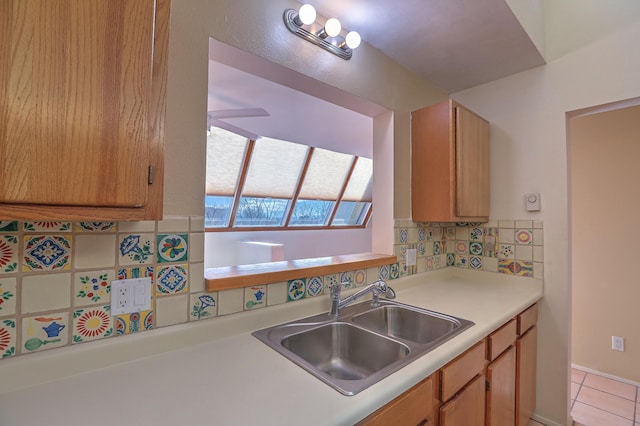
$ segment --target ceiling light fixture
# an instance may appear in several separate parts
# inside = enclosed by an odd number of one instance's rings
[[[316,15],[315,8],[309,4],[305,4],[297,11],[290,9],[285,10],[283,17],[285,25],[291,32],[308,41],[348,61],[352,57],[353,49],[357,48],[361,42],[361,36],[355,31],[348,32],[345,38],[340,36],[342,27],[338,19],[334,18],[328,19],[324,26],[315,23]],[[319,31],[313,33],[314,27],[321,27]]]

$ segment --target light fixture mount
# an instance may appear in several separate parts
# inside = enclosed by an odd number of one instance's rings
[[[340,43],[341,47],[330,42],[327,38],[323,38],[307,30],[296,23],[296,19],[298,16],[298,12],[293,9],[286,9],[283,15],[283,19],[286,26],[292,33],[338,56],[343,59],[348,60],[352,57],[353,50],[347,46],[344,42]]]

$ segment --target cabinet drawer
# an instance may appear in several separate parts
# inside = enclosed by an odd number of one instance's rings
[[[484,339],[452,361],[440,370],[441,395],[441,401],[444,402],[449,399],[479,373],[483,370],[485,363],[485,353],[486,347]]]
[[[434,381],[431,376],[421,382],[369,416],[358,423],[357,426],[365,426],[398,424],[407,425],[430,424],[429,422],[433,419],[434,401]]]
[[[536,324],[538,316],[538,306],[539,305],[535,304],[530,307],[521,313],[517,317],[517,321],[518,325],[517,330],[519,336],[522,335],[533,326]]]
[[[496,331],[489,335],[488,340],[488,347],[487,358],[490,362],[494,360],[510,346],[514,344],[517,336],[516,331],[517,330],[516,319],[513,319]]]

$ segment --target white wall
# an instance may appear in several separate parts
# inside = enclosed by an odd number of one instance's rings
[[[236,241],[257,241],[271,243],[284,244],[285,260],[290,260],[357,253],[372,252],[371,227],[363,229],[350,229],[323,231],[317,230],[297,231],[239,232],[209,232],[205,234],[205,268],[224,266],[237,265],[236,246]]]
[[[557,424],[567,424],[569,385],[571,296],[569,243],[566,112],[638,96],[640,92],[640,56],[637,52],[640,41],[640,23],[637,23],[541,67],[455,94],[454,98],[491,121],[491,205],[493,218],[530,218],[544,221],[545,257],[544,274],[545,286],[540,315],[537,409],[538,414]],[[534,214],[524,212],[523,193],[540,191],[542,199],[542,211]]]

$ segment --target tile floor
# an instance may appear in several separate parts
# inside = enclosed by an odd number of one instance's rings
[[[640,400],[638,396],[638,387],[633,385],[621,382],[572,368],[571,375],[571,414],[577,426],[640,426]]]

